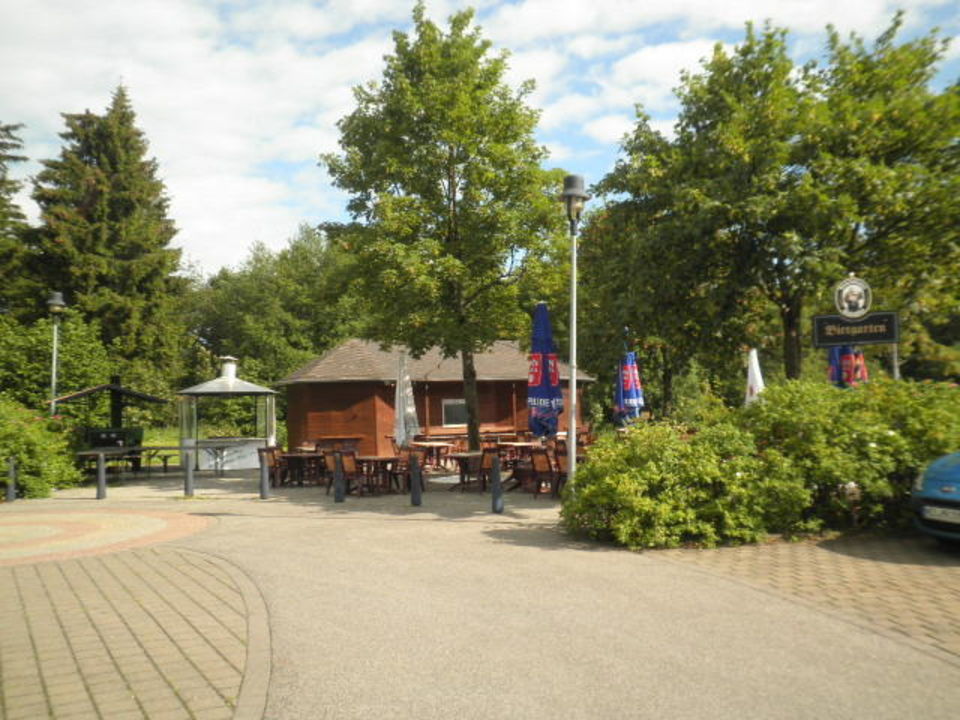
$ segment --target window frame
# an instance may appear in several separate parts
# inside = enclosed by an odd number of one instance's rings
[[[465,398],[441,398],[441,423],[442,427],[465,427],[467,424],[466,409],[466,403]],[[463,422],[448,422],[447,417],[447,411],[448,407],[463,407]]]

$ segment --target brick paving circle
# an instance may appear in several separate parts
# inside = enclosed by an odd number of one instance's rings
[[[261,716],[266,688],[244,676],[251,666],[262,666],[269,651],[257,626],[265,623],[265,611],[257,593],[235,568],[220,559],[168,545],[50,562],[0,567],[0,719],[13,720],[44,717],[113,720],[120,718],[206,720]]]
[[[0,566],[37,562],[112,552],[173,540],[198,532],[210,524],[211,518],[179,513],[111,509],[102,511],[90,510],[3,512],[0,516]]]

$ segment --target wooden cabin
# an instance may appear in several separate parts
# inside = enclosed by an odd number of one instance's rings
[[[362,454],[393,454],[394,398],[400,349],[383,352],[377,343],[353,339],[346,342],[309,363],[276,384],[286,387],[288,400],[287,417],[288,443],[290,447],[317,442],[355,448]],[[526,397],[529,359],[516,342],[498,340],[487,353],[475,355],[480,406],[481,433],[508,435],[528,431]],[[460,358],[443,358],[438,350],[432,350],[419,359],[407,358],[407,369],[411,380],[422,435],[437,440],[466,435],[466,415]],[[560,362],[561,385],[564,389],[565,407],[569,407],[568,389],[569,365]],[[593,381],[592,377],[578,371],[578,396],[583,383]],[[560,415],[560,429],[567,429],[565,414]],[[578,415],[581,420],[583,403],[578,402]]]

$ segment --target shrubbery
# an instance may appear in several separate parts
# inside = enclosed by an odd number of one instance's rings
[[[73,462],[72,451],[68,444],[68,434],[56,425],[59,421],[44,417],[8,399],[0,397],[0,462],[6,480],[8,458],[14,458],[17,464],[19,493],[27,497],[42,497],[48,495],[51,489],[77,483],[82,477]]]
[[[640,425],[623,436],[602,438],[565,492],[562,514],[567,528],[598,538],[611,539],[632,548],[673,547],[690,542],[706,546],[755,541],[766,532],[798,533],[826,527],[863,526],[898,526],[905,521],[910,482],[920,468],[935,457],[960,448],[960,389],[945,384],[880,381],[846,392],[823,383],[792,381],[767,388],[761,401],[744,408],[710,412],[691,425],[663,423]]]

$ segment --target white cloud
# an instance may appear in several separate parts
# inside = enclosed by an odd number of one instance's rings
[[[659,132],[668,139],[673,139],[675,136],[675,119],[657,119],[651,118],[649,123],[652,129]]]
[[[568,127],[572,124],[578,124],[593,115],[604,109],[605,104],[602,99],[596,97],[574,93],[564,95],[554,102],[547,105],[544,109],[541,116],[540,127],[545,130],[551,130],[562,127]]]
[[[0,117],[5,122],[24,122],[25,149],[34,162],[14,169],[19,178],[37,171],[39,159],[56,156],[61,146],[56,135],[64,129],[59,112],[104,111],[118,82],[128,85],[133,105],[171,199],[171,213],[181,231],[178,239],[208,271],[217,268],[216,256],[259,239],[270,244],[272,233],[283,241],[322,198],[334,195],[341,203],[335,208],[321,202],[332,218],[342,213],[342,197],[329,191],[328,178],[317,167],[311,183],[328,191],[305,193],[298,187],[267,175],[267,165],[278,161],[314,165],[320,152],[335,149],[338,134],[334,123],[353,108],[352,86],[378,77],[391,43],[388,31],[355,39],[347,45],[321,53],[282,34],[284,21],[301,27],[318,19],[304,4],[273,4],[277,13],[267,32],[276,32],[280,41],[252,46],[231,44],[228,30],[202,3],[180,2],[99,3],[83,13],[71,12],[68,4],[52,1],[32,4],[27,12],[0,18],[0,63],[23,70],[0,77]],[[370,19],[375,3],[351,6],[359,19]],[[28,188],[19,197],[25,211],[36,219]],[[327,10],[345,6],[331,2]]]
[[[632,128],[634,124],[634,119],[627,115],[621,114],[611,114],[597,118],[587,123],[583,130],[585,134],[601,143],[619,145],[625,136]]]
[[[583,58],[590,59],[621,52],[636,42],[636,37],[632,35],[620,36],[581,35],[573,37],[566,46],[573,55]]]
[[[748,20],[759,24],[768,19],[797,33],[821,33],[830,22],[842,31],[853,29],[870,37],[885,27],[897,9],[903,8],[921,24],[931,8],[948,7],[952,0],[861,0],[841,4],[830,0],[782,0],[772,3],[767,0],[680,0],[656,4],[634,0],[594,0],[587,4],[574,0],[521,0],[521,2],[499,5],[485,24],[499,43],[516,47],[536,42],[577,36],[586,33],[606,35],[629,33],[669,23],[678,27],[671,30],[682,38],[720,31],[740,30]]]
[[[351,87],[381,77],[384,55],[392,50],[391,29],[410,30],[412,4],[386,0],[103,0],[33,0],[21,3],[0,1],[0,117],[0,122],[26,124],[22,133],[31,164],[12,168],[16,178],[37,172],[39,159],[55,157],[60,152],[61,112],[104,111],[117,84],[124,81],[172,200],[171,213],[181,231],[177,241],[210,272],[241,255],[257,239],[272,247],[285,243],[302,220],[343,219],[344,197],[315,163],[320,152],[335,150],[339,135],[335,123],[355,106]],[[530,105],[543,108],[539,136],[552,152],[552,157],[599,178],[612,164],[619,141],[634,123],[632,108],[639,101],[655,116],[654,127],[670,129],[680,68],[694,69],[716,40],[738,40],[746,18],[789,25],[795,42],[819,53],[828,21],[871,39],[888,23],[896,5],[908,8],[907,26],[922,31],[935,11],[957,32],[956,12],[948,0],[862,0],[844,5],[820,0],[728,0],[678,0],[661,6],[634,0],[517,0],[428,0],[428,16],[444,29],[449,14],[468,5],[479,6],[479,23],[496,47],[512,50],[507,79],[514,86],[531,77],[538,83]],[[36,215],[27,188],[18,196],[26,212]],[[954,62],[960,55],[959,42],[950,50]]]
[[[644,47],[615,62],[610,69],[609,75],[600,82],[615,103],[618,98],[632,98],[634,102],[640,102],[651,111],[661,110],[673,105],[673,90],[679,83],[681,70],[698,71],[701,59],[710,57],[715,43],[704,38],[689,41],[666,43]]]
[[[564,72],[569,62],[569,58],[560,52],[547,48],[514,53],[510,55],[504,79],[512,87],[516,88],[528,79],[535,79],[536,87],[531,100],[531,104],[541,104],[545,98],[563,88],[567,80],[564,76]]]
[[[549,142],[545,144],[549,153],[549,161],[554,163],[562,161],[576,156],[576,150],[572,147],[560,142]]]

